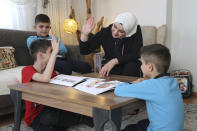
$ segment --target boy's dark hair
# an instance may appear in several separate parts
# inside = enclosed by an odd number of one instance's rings
[[[30,46],[29,50],[34,62],[37,60],[37,53],[39,52],[46,53],[47,49],[52,46],[51,43],[51,42],[52,41],[43,39],[39,39],[34,41],[33,41]]]
[[[40,22],[46,23],[50,23],[50,19],[47,15],[43,14],[38,14],[35,18],[35,24],[38,24]]]
[[[155,64],[156,68],[159,73],[165,73],[167,72],[170,65],[171,59],[171,57],[170,52],[168,48],[160,44],[154,44],[146,46],[145,46],[141,48],[140,55],[144,59],[145,63],[151,62]]]

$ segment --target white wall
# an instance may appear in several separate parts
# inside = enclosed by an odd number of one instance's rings
[[[171,20],[169,19],[168,18],[168,22],[171,27],[171,34],[169,42],[169,46],[171,50],[172,56],[172,64],[171,69],[180,69],[185,68],[191,70],[193,75],[194,91],[197,92],[197,85],[197,60],[196,55],[197,57],[197,17],[194,12],[197,12],[196,4],[197,6],[197,0],[173,0],[173,2],[171,2],[171,0],[168,1],[172,4],[172,16]]]
[[[137,19],[138,17],[139,24],[144,25],[152,25],[159,26],[163,24],[166,24],[166,0],[92,0],[92,5],[93,15],[97,17],[96,18],[97,22],[103,15],[105,17],[104,24],[106,26],[112,23],[116,16],[121,13],[124,12],[128,11],[131,12],[136,15]]]

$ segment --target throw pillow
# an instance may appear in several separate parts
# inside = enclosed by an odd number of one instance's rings
[[[0,47],[0,70],[2,70],[16,67],[17,66],[16,61],[14,57],[14,48],[12,47]]]

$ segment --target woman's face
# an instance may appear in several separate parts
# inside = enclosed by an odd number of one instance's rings
[[[114,23],[112,27],[112,34],[113,38],[120,38],[120,39],[125,37],[126,35],[126,34],[123,27],[120,23]]]

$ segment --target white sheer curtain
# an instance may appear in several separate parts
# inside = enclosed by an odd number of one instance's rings
[[[36,5],[37,1],[35,0],[0,0],[0,16],[1,20],[0,21],[0,28],[10,29],[25,30],[33,30],[34,20],[36,13]]]
[[[49,0],[49,2],[46,7],[47,8],[42,8],[42,2],[38,0],[37,10],[37,14],[42,13],[46,14],[50,17],[51,21],[51,32],[54,32],[56,36],[60,37],[61,40],[64,44],[69,45],[74,45],[78,44],[78,42],[76,38],[76,34],[68,34],[63,31],[62,26],[63,23],[65,19],[69,18],[70,12],[70,5],[71,7],[71,4],[75,11],[76,21],[77,19],[79,29],[81,30],[81,27],[84,22],[86,18],[86,0]]]

